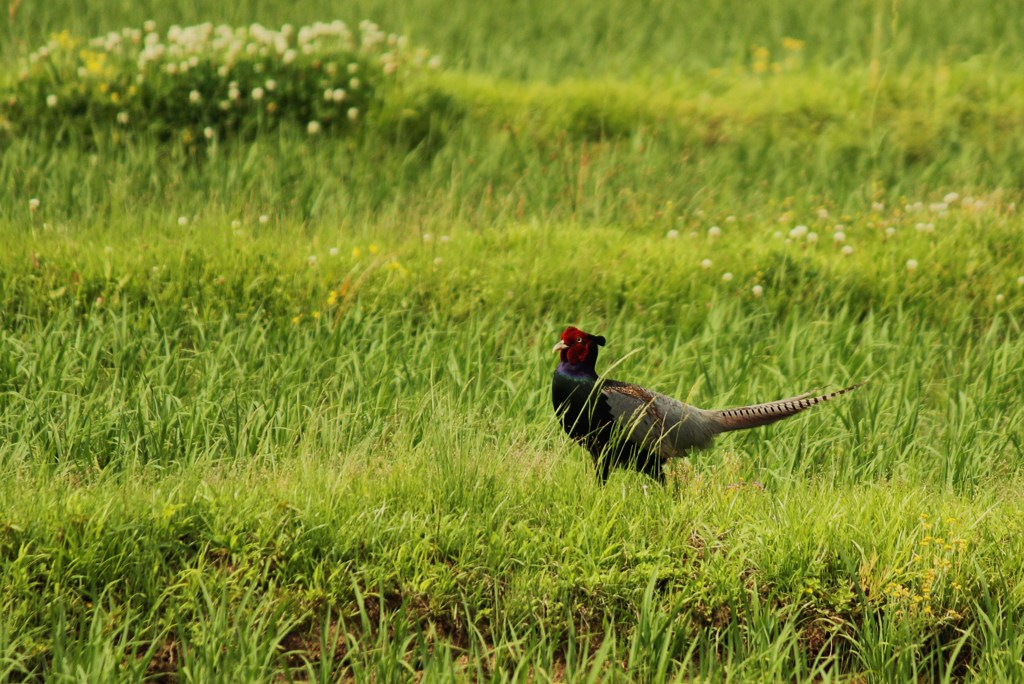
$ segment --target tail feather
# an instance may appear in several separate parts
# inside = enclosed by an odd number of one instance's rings
[[[766,403],[728,409],[708,411],[718,432],[724,432],[757,427],[773,423],[801,412],[811,407],[850,392],[864,384],[862,382],[828,394],[817,396],[806,394]]]

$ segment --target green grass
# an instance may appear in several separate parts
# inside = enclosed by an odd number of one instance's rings
[[[441,2],[352,5],[348,22],[367,16],[444,56],[448,67],[381,89],[358,127],[310,136],[299,117],[195,146],[178,136],[188,122],[126,132],[94,110],[69,114],[58,137],[38,116],[0,120],[0,611],[0,680],[127,681],[168,676],[179,681],[606,681],[1018,681],[1024,672],[1023,380],[1024,251],[1022,247],[1020,18],[998,3],[982,8],[887,2],[743,7],[737,19],[685,3],[646,12],[613,0],[562,7],[463,5],[440,16]],[[744,404],[870,379],[858,392],[786,422],[721,438],[715,448],[671,467],[667,486],[624,472],[599,485],[586,455],[562,434],[550,410],[551,346],[568,323],[608,337],[601,365],[615,375],[706,407]],[[21,4],[6,25],[5,66],[64,28],[84,37],[144,21],[302,23],[325,18],[317,4],[106,3],[96,6]],[[178,106],[159,91],[133,117]]]

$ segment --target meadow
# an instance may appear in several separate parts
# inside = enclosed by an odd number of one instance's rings
[[[1011,3],[885,2],[553,3],[324,2],[78,2],[12,3],[0,29],[0,585],[0,681],[1018,681],[1024,677],[1024,375],[1024,219],[1019,215],[1024,164],[1024,17]],[[768,428],[723,436],[714,448],[671,466],[666,486],[627,471],[599,484],[588,455],[564,436],[550,406],[551,347],[569,323],[608,338],[599,369],[704,407],[734,406],[869,381],[853,394]]]

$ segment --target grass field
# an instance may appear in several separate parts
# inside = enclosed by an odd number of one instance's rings
[[[1024,222],[1019,213],[1024,165],[1024,15],[1009,3],[898,2],[636,3],[617,1],[546,3],[355,2],[331,13],[318,2],[65,2],[11,4],[0,35],[0,422],[0,681],[177,681],[1018,681],[1024,677],[1024,375]],[[551,346],[568,323],[609,338],[601,363],[615,375],[705,407],[737,405],[870,380],[855,393],[787,422],[722,438],[715,448],[672,466],[666,486],[624,471],[600,486],[587,455],[564,436],[550,409]],[[228,76],[206,61],[135,77],[136,65],[86,41],[152,20],[161,36],[174,24],[295,25],[369,17],[442,61],[399,58],[391,79],[380,68],[400,43],[358,57],[358,69],[334,71],[328,56],[243,53]]]

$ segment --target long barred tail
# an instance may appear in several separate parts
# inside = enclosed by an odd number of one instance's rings
[[[810,407],[827,401],[852,391],[866,383],[862,382],[828,394],[817,396],[806,394],[766,403],[728,409],[708,411],[718,431],[723,432],[767,425],[801,412]]]

